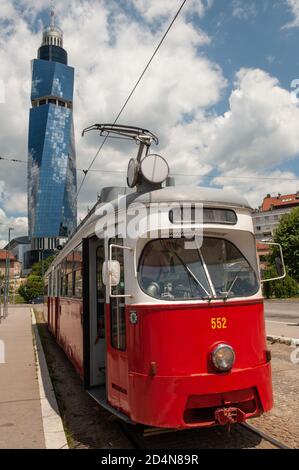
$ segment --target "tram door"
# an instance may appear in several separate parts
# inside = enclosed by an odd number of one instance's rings
[[[90,386],[92,387],[106,384],[106,360],[105,331],[105,288],[102,277],[102,268],[105,257],[104,248],[104,240],[97,240],[90,240],[90,255],[89,259],[90,263],[90,268],[89,272],[90,276],[89,282],[90,290],[89,296],[90,302]]]
[[[120,264],[120,269],[121,277],[119,285],[112,288],[112,294],[121,297],[110,297],[109,306],[109,328],[110,334],[107,338],[107,362],[109,382],[107,385],[109,402],[114,406],[118,407],[126,411],[128,404],[128,399],[127,395],[128,389],[128,371],[126,345],[126,328],[125,305],[125,298],[123,297],[125,293],[125,278],[124,261],[123,238],[110,239],[109,244],[114,244],[118,246],[113,248],[113,259],[118,260]]]

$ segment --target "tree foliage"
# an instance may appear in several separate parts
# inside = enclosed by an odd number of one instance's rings
[[[23,297],[26,302],[30,302],[37,297],[42,296],[44,291],[44,283],[42,277],[37,275],[31,274],[28,278],[26,283],[20,286],[18,293]]]
[[[44,260],[34,264],[32,267],[31,274],[37,276],[42,277],[45,273],[54,259],[56,257],[53,255]]]
[[[265,297],[269,299],[273,297],[280,298],[288,298],[297,296],[299,293],[299,287],[297,281],[287,274],[285,278],[281,280],[273,281],[269,282],[265,282],[263,288]],[[277,277],[277,270],[272,266],[265,271],[264,276],[267,279]]]
[[[281,244],[283,251],[284,258],[286,266],[287,266],[289,275],[295,279],[299,282],[299,207],[296,207],[291,213],[287,214],[282,217],[279,225],[275,233],[274,240],[277,243]],[[278,256],[278,251],[273,249],[272,261],[274,261],[275,256]]]

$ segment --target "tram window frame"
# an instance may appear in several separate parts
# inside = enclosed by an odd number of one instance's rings
[[[138,268],[137,273],[138,284],[141,290],[149,297],[157,299],[161,301],[174,301],[172,302],[180,301],[178,302],[187,301],[197,301],[202,299],[201,297],[179,298],[173,298],[169,297],[165,298],[152,295],[143,287],[141,280],[141,266],[144,259],[144,255],[149,246],[155,242],[163,240],[176,240],[174,239],[168,239],[158,238],[149,241],[144,246],[139,258],[138,264]],[[258,275],[255,268],[249,261],[242,251],[236,246],[234,242],[221,237],[206,236],[205,239],[210,240],[216,240],[227,243],[241,255],[243,259],[251,269],[252,273],[255,277],[256,285],[256,290],[249,294],[243,295],[237,295],[229,298],[226,300],[232,299],[236,299],[244,297],[249,298],[255,296],[258,292],[260,288],[260,284]],[[211,276],[211,273],[209,269],[209,276]],[[215,299],[219,299],[218,295]],[[213,278],[212,280],[213,285],[214,287]]]
[[[126,320],[125,303],[125,299],[123,298],[110,297],[110,338],[111,346],[115,349],[119,351],[126,351],[127,347],[126,342]],[[125,291],[125,283],[124,254],[124,250],[120,249],[114,248],[113,252],[120,264],[121,270],[121,278],[120,282],[118,286],[113,287],[113,295],[124,295]],[[111,244],[114,244],[122,246],[124,242],[123,238],[119,238],[115,238],[109,239],[108,248],[109,250]],[[114,333],[114,329],[116,329],[116,334]]]
[[[184,206],[179,206],[169,211],[169,220],[173,225],[178,223],[183,224],[194,224],[198,223],[218,225],[231,225],[229,226],[237,225],[238,221],[238,217],[236,213],[233,209],[220,208],[214,207],[203,207],[203,208],[192,205],[191,208],[191,220],[184,220],[183,215]],[[205,220],[205,216],[209,211],[212,212],[214,211],[216,216],[218,212],[219,213],[228,214],[233,214],[234,218],[235,219],[231,221],[227,220]],[[196,210],[202,210],[203,212],[202,216],[202,220],[196,221],[195,218]],[[177,208],[180,210],[181,217],[176,219],[174,217],[174,212]],[[190,210],[190,208],[187,209]]]
[[[105,310],[106,296],[106,287],[103,281],[103,264],[105,261],[105,248],[104,243],[97,247],[96,254],[96,291],[97,313],[97,325],[98,339],[104,339],[106,334]]]

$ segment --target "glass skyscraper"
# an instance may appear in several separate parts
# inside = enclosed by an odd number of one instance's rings
[[[40,259],[39,251],[51,251],[59,244],[59,240],[66,238],[75,230],[77,222],[77,211],[76,194],[77,190],[76,165],[73,118],[73,103],[74,69],[68,65],[67,53],[63,48],[63,33],[55,24],[53,12],[51,25],[44,30],[42,44],[38,51],[38,59],[32,60],[32,85],[31,98],[32,106],[30,110],[28,156],[28,202],[29,234],[32,244],[32,250],[37,252],[35,258]]]

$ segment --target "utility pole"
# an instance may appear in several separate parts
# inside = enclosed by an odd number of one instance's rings
[[[9,226],[8,233],[8,249],[6,255],[6,265],[5,280],[4,301],[4,317],[5,319],[8,315],[8,309],[10,293],[10,250],[11,232],[15,229],[10,227]]]
[[[1,274],[0,277],[0,324],[1,322],[4,317],[4,302],[2,307],[2,295],[4,291],[3,290],[3,280]],[[0,225],[4,225],[2,224],[0,224]]]
[[[13,300],[13,304],[15,305],[16,289],[17,283],[17,279],[21,278],[20,277],[19,275],[14,275],[14,285]]]
[[[1,325],[1,320],[3,319],[4,311],[4,307],[2,310],[2,298],[3,282],[1,276],[0,279],[0,323]]]

